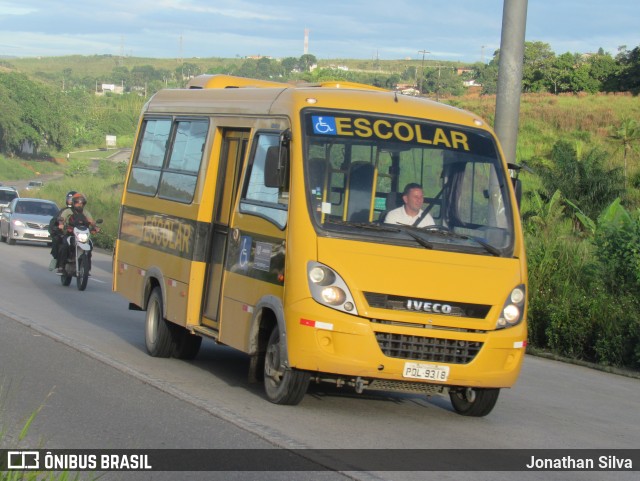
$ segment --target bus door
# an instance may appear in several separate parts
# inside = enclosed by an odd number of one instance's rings
[[[249,137],[249,130],[226,130],[223,135],[220,159],[218,168],[212,225],[212,238],[207,258],[208,262],[208,270],[203,313],[203,324],[214,329],[219,329],[219,311],[221,295],[223,284],[224,263],[226,258],[226,249],[230,229],[229,224],[238,186],[242,164],[245,155]]]

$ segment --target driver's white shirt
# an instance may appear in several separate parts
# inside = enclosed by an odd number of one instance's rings
[[[414,216],[411,216],[406,213],[404,206],[401,206],[388,212],[385,218],[384,222],[390,224],[394,224],[413,225],[416,220],[422,215],[422,210],[419,211],[418,215]],[[422,227],[430,225],[434,225],[435,223],[431,215],[427,213],[418,226],[418,227]]]

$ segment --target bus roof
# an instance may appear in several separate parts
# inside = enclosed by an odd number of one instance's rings
[[[147,103],[146,113],[204,114],[269,115],[281,115],[290,116],[295,108],[311,107],[343,110],[348,109],[364,112],[379,113],[419,118],[427,118],[431,120],[466,125],[477,128],[487,128],[486,123],[475,114],[444,104],[423,98],[402,95],[396,92],[368,85],[350,82],[330,81],[315,83],[291,84],[223,75],[202,75],[196,77],[189,82],[186,89],[164,89],[157,92]]]

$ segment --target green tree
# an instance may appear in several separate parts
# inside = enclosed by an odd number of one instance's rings
[[[427,69],[423,81],[422,88],[422,92],[435,94],[438,99],[442,96],[453,95],[461,95],[464,91],[463,80],[461,76],[457,75],[455,68],[452,66],[437,65]]]
[[[312,66],[317,64],[317,60],[315,56],[310,54],[305,54],[300,57],[299,62],[300,69],[306,72],[310,71]]]
[[[12,125],[19,128],[6,128],[3,134],[4,142],[0,147],[4,151],[12,151],[17,153],[18,147],[24,141],[28,141],[37,149],[45,145],[53,149],[60,149],[70,142],[72,133],[67,118],[69,106],[66,96],[57,88],[53,88],[40,83],[33,82],[22,74],[12,72],[5,74],[0,72],[0,87],[5,98],[1,99],[4,108],[5,103],[13,106],[13,114],[19,121],[19,125],[6,119],[3,123],[8,127]]]
[[[498,65],[497,56],[497,52],[495,58],[488,64],[484,65],[482,64],[476,67],[476,80],[482,87],[482,94],[496,94],[497,92]]]
[[[623,120],[619,126],[611,129],[611,133],[608,138],[621,145],[623,150],[623,161],[625,186],[626,188],[628,155],[635,149],[635,145],[640,139],[640,129],[636,120],[634,119],[628,118]]]
[[[571,88],[572,79],[575,63],[575,57],[568,52],[557,57],[551,58],[547,61],[544,67],[540,72],[549,85],[546,89],[555,94],[562,92],[568,92]]]
[[[616,58],[620,66],[620,71],[618,89],[622,91],[630,91],[636,94],[640,92],[640,46],[628,51],[625,47],[621,47],[620,52]]]
[[[31,140],[38,134],[30,128],[30,132],[24,132],[26,126],[20,121],[21,111],[19,104],[11,97],[5,86],[0,84],[0,102],[3,106],[0,109],[0,152],[7,153],[13,153],[18,151],[22,140]]]
[[[523,70],[522,87],[524,92],[538,92],[547,90],[544,78],[544,72],[549,69],[555,56],[549,44],[538,41],[536,42],[525,42]]]
[[[285,74],[288,75],[295,70],[299,69],[299,60],[293,57],[287,57],[282,60],[281,63],[282,68]]]
[[[570,90],[573,92],[580,92],[595,93],[599,91],[601,87],[601,82],[594,78],[591,71],[591,65],[586,62],[580,62],[573,71],[570,84]]]
[[[619,72],[619,65],[611,55],[604,53],[601,48],[597,55],[590,56],[587,61],[590,67],[590,74],[593,79],[599,83],[598,91],[612,91],[615,87],[615,79]]]

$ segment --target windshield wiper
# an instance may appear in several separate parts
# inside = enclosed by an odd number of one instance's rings
[[[418,242],[422,246],[428,249],[433,249],[434,245],[416,232],[418,229],[412,226],[403,224],[393,224],[396,225],[401,226],[401,229],[398,229],[398,231],[402,230],[402,231],[410,236]]]
[[[405,232],[415,239],[418,243],[424,247],[429,249],[433,249],[433,244],[420,236],[416,233],[410,230],[406,230]]]
[[[501,251],[492,245],[481,239],[474,237],[468,237],[480,245],[485,248],[485,250],[492,254],[493,256],[500,257],[501,255]]]
[[[426,231],[446,237],[451,237],[463,240],[471,240],[484,248],[488,252],[494,256],[499,257],[501,256],[501,251],[494,246],[479,238],[458,233],[445,227],[437,225],[431,225],[420,228],[414,228],[419,230]],[[412,231],[406,230],[409,234]]]

